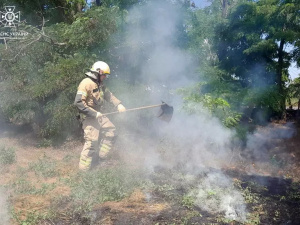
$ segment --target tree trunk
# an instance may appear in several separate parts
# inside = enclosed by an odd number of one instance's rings
[[[225,18],[227,17],[228,4],[228,0],[219,0],[221,1],[222,9],[222,17]]]
[[[77,3],[77,12],[82,12],[83,6],[81,3]]]
[[[280,103],[281,107],[281,118],[284,119],[285,117],[285,108],[286,110],[285,101],[286,99],[284,91],[283,80],[282,78],[283,74],[284,60],[283,62],[284,57],[284,53],[283,49],[284,47],[285,41],[283,38],[280,42],[278,50],[278,64],[276,77],[276,81],[279,91],[279,93],[281,97]]]

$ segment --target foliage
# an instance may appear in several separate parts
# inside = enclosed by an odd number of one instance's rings
[[[300,184],[299,182],[295,182],[294,184],[293,182],[289,189],[287,193],[287,199],[293,201],[298,201],[299,203],[300,199]]]
[[[1,97],[1,106],[4,113],[14,124],[31,124],[35,129],[38,135],[45,137],[63,137],[70,129],[75,130],[78,125],[75,116],[77,111],[73,105],[77,87],[79,83],[84,77],[84,73],[97,58],[100,50],[104,48],[110,35],[115,32],[118,22],[118,7],[107,8],[101,7],[96,7],[86,12],[78,14],[75,18],[72,24],[61,23],[48,26],[42,29],[38,29],[28,25],[23,27],[31,34],[26,40],[21,41],[21,46],[18,41],[11,41],[7,42],[8,48],[0,53],[2,60],[0,63],[0,68],[4,73],[2,85],[4,94]],[[101,56],[105,61],[105,53]]]
[[[12,188],[13,189],[15,194],[24,194],[29,195],[27,194],[36,195],[44,195],[48,193],[49,191],[53,190],[56,186],[56,184],[54,183],[42,183],[40,188],[35,187],[35,185],[33,184],[25,178],[20,178],[13,182],[14,183],[10,184],[10,188]]]
[[[2,166],[12,164],[15,162],[16,162],[16,156],[15,149],[11,147],[8,147],[8,148],[2,145],[0,147],[0,165]]]
[[[42,217],[38,214],[40,213],[33,212],[29,212],[24,220],[24,218],[22,218],[21,212],[13,210],[12,213],[12,217],[16,222],[17,220],[18,224],[24,225],[28,225],[37,224],[37,223],[41,218]]]
[[[1,89],[4,93],[0,97],[2,111],[9,120],[15,124],[23,125],[28,124],[32,126],[37,135],[47,139],[51,138],[62,139],[70,132],[78,129],[78,123],[75,118],[77,111],[73,104],[78,84],[84,77],[84,73],[95,61],[100,59],[109,63],[115,74],[123,74],[117,86],[112,88],[112,92],[118,89],[123,89],[124,82],[134,84],[129,88],[144,100],[147,93],[140,91],[145,84],[139,83],[137,78],[140,73],[143,63],[149,59],[147,52],[152,48],[153,42],[143,45],[138,51],[142,56],[133,52],[131,57],[127,55],[119,55],[120,48],[127,52],[132,52],[134,45],[123,41],[129,31],[125,29],[129,25],[134,26],[138,23],[142,28],[150,22],[151,14],[143,20],[135,19],[130,21],[126,19],[128,9],[135,5],[142,7],[144,1],[129,0],[125,1],[102,1],[102,7],[93,6],[88,10],[78,12],[74,9],[75,5],[83,3],[79,1],[63,1],[59,4],[48,0],[40,3],[46,7],[41,15],[36,11],[32,18],[43,15],[46,23],[42,24],[41,19],[36,19],[36,23],[40,22],[40,26],[32,26],[22,23],[19,28],[29,33],[25,40],[10,40],[0,45],[1,51],[0,56],[2,60],[0,64],[1,72]],[[186,21],[177,20],[176,30],[177,34],[172,43],[184,47],[187,42],[185,27],[181,25]],[[66,14],[71,17],[65,18],[63,13],[59,18],[52,14],[51,7],[66,7]],[[21,11],[26,11],[27,7],[22,1],[16,1]],[[180,0],[178,4],[166,3],[170,7],[178,7],[178,12],[182,10]],[[36,2],[29,5],[34,9],[40,7]],[[134,107],[141,105],[131,101]],[[32,15],[27,14],[28,18]],[[29,23],[33,21],[28,19]],[[132,61],[134,57],[136,61]]]
[[[192,196],[188,195],[184,195],[182,199],[182,205],[188,208],[188,209],[192,209],[193,208],[195,204],[195,200]]]
[[[5,1],[0,2],[0,7],[4,7],[9,3],[22,12],[23,21],[18,28],[30,33],[24,40],[9,40],[0,42],[1,93],[0,98],[2,111],[11,122],[21,125],[30,124],[38,135],[44,138],[54,137],[63,139],[70,130],[76,130],[78,126],[75,116],[78,110],[72,105],[77,86],[92,63],[100,58],[110,64],[115,74],[121,74],[118,81],[112,85],[112,91],[120,90],[136,92],[141,99],[147,98],[148,94],[141,89],[153,81],[152,71],[147,72],[147,82],[140,77],[146,64],[154,61],[151,55],[157,40],[150,35],[142,34],[145,27],[153,34],[158,31],[151,24],[154,11],[146,10],[146,4],[165,4],[167,10],[173,8],[181,17],[176,19],[175,33],[164,42],[181,51],[191,54],[198,69],[197,74],[187,73],[194,86],[183,88],[179,90],[185,101],[184,109],[189,113],[199,113],[203,111],[202,107],[206,108],[210,114],[219,118],[226,127],[237,127],[245,107],[268,109],[267,115],[282,114],[286,97],[299,98],[297,80],[286,89],[285,85],[288,80],[288,68],[292,62],[299,62],[299,5],[299,0],[263,0],[259,1],[213,0],[207,8],[190,8],[189,1],[103,0],[100,7],[94,4],[89,9],[84,0],[66,1],[47,0],[30,2],[21,0]],[[129,10],[134,6],[143,9],[144,14],[128,17]],[[127,37],[136,37],[133,42],[128,41]],[[138,39],[139,35],[146,35],[145,39]],[[133,100],[133,107],[141,104]]]
[[[204,94],[200,94],[201,90],[205,89],[205,83],[198,83],[193,89],[189,88],[186,89],[182,88],[177,91],[184,96],[185,104],[183,109],[189,113],[192,114],[196,113],[197,114],[205,113],[205,110],[203,110],[203,107],[210,112],[210,114],[219,118],[226,127],[236,127],[240,120],[241,114],[233,110],[231,106],[227,100],[221,96],[215,96],[215,93],[210,93],[208,92]]]
[[[61,38],[67,43],[67,48],[75,49],[78,50],[83,48],[92,49],[96,46],[96,50],[102,49],[105,45],[105,41],[109,38],[111,34],[115,32],[120,19],[119,7],[106,8],[102,7],[97,7],[87,11],[83,14],[79,14],[75,17],[75,21],[70,25],[65,23],[57,25],[61,34]],[[90,52],[93,53],[93,51]]]
[[[83,173],[79,174],[69,181],[72,189],[72,198],[82,206],[86,204],[93,205],[97,203],[101,203],[107,201],[114,201],[119,200],[127,196],[135,189],[139,187],[142,183],[143,179],[138,171],[134,171],[127,168],[120,167],[118,168],[109,168],[100,170],[92,171],[89,173]]]
[[[214,115],[221,119],[224,124],[229,127],[236,126],[245,107],[264,108],[266,112],[265,120],[271,116],[278,115],[283,112],[285,106],[284,102],[287,95],[284,85],[287,80],[288,74],[287,69],[292,61],[296,59],[297,46],[288,52],[289,47],[298,39],[297,32],[299,25],[291,20],[298,17],[294,12],[299,6],[295,1],[256,1],[231,1],[228,6],[213,0],[211,5],[204,9],[197,10],[191,14],[188,34],[190,39],[189,50],[195,55],[199,68],[200,87],[193,92],[194,87],[190,87],[190,93],[183,93],[187,111],[192,112],[202,110],[196,104],[201,103],[201,106],[206,108]],[[227,4],[225,0],[220,2]]]
[[[190,211],[192,212],[188,212],[185,216],[181,218],[181,224],[183,225],[187,225],[192,223],[190,222],[196,218],[201,218],[202,216],[202,214],[197,211]]]
[[[300,102],[300,79],[299,77],[295,79],[289,84],[288,89],[288,97],[287,102],[288,100],[289,105],[292,105],[291,99],[295,98],[296,100],[297,98],[298,108],[299,110]]]
[[[122,9],[127,9],[127,10],[134,5],[140,3],[141,5],[141,3],[146,0],[144,0],[140,1],[142,0],[105,0],[101,1],[102,5],[107,6],[105,7],[109,7],[113,5],[116,6],[120,7]]]
[[[295,1],[270,1],[269,0],[254,2],[241,2],[230,15],[227,21],[219,25],[219,31],[216,39],[218,56],[220,63],[220,67],[227,71],[230,75],[234,75],[243,87],[261,87],[267,90],[272,89],[276,86],[279,98],[276,99],[280,101],[280,112],[284,112],[285,106],[284,100],[286,95],[284,85],[287,80],[287,69],[290,65],[291,61],[294,60],[292,52],[287,52],[285,47],[292,44],[298,39],[297,35],[299,24],[295,23],[291,19],[297,17],[296,12],[299,6]],[[277,107],[274,111],[279,111]],[[266,107],[271,103],[267,103]]]
[[[202,10],[198,10],[192,13],[190,17],[190,29],[187,31],[190,39],[189,46],[189,51],[196,57],[199,68],[198,74],[201,81],[190,87],[178,89],[178,91],[183,97],[185,102],[184,109],[185,110],[190,113],[204,113],[202,108],[206,108],[212,116],[218,117],[226,127],[236,127],[241,119],[241,115],[239,107],[241,103],[242,97],[241,93],[245,92],[239,83],[230,76],[227,71],[219,67],[219,59],[214,47],[214,40],[218,38],[216,30],[219,29],[219,25],[224,22],[224,16],[221,8],[219,2],[213,1],[213,3],[208,7]]]

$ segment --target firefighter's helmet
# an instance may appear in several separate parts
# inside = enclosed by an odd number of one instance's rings
[[[95,62],[90,70],[92,72],[99,73],[100,70],[103,71],[103,74],[110,74],[110,69],[107,63],[106,63],[102,61],[98,61],[96,62]]]

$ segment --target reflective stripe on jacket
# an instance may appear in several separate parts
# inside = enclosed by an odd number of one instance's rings
[[[98,82],[88,77],[84,79],[83,79],[80,84],[79,84],[77,93],[75,98],[74,105],[76,105],[79,110],[79,112],[89,117],[96,117],[97,113],[100,109],[104,102],[104,100],[111,103],[115,106],[119,105],[122,102],[116,98],[102,83],[99,84]]]

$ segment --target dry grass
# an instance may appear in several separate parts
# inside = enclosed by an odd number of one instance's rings
[[[190,224],[195,220],[202,223],[215,222],[218,215],[209,215],[202,211],[203,219],[199,215],[199,210],[190,199],[184,198],[187,188],[182,184],[184,188],[176,186],[176,182],[182,182],[181,178],[175,179],[167,174],[158,177],[157,183],[154,179],[151,187],[144,188],[142,179],[136,171],[138,167],[123,167],[118,162],[99,167],[87,174],[83,174],[78,171],[78,160],[83,143],[77,141],[69,142],[59,147],[37,147],[37,140],[25,135],[17,138],[0,137],[0,143],[4,143],[6,148],[15,148],[16,161],[1,168],[2,175],[0,181],[0,186],[7,187],[7,192],[14,217],[11,221],[11,225],[28,224],[68,224],[67,221],[76,224],[122,224],[122,219],[125,224]],[[270,194],[260,199],[258,203],[252,200],[265,191],[260,189],[256,186],[245,181],[253,178],[249,175],[249,170],[253,174],[259,174],[261,178],[275,178],[280,177],[291,178],[295,181],[299,181],[300,173],[299,160],[300,162],[300,152],[298,146],[300,146],[299,136],[286,140],[274,140],[275,148],[269,148],[270,159],[266,162],[255,162],[250,160],[242,161],[233,161],[231,167],[222,168],[222,172],[244,184],[239,186],[249,200],[252,222],[262,220],[269,221],[267,217],[273,217],[280,222],[284,221],[275,212],[276,205],[281,207],[279,211],[284,215],[284,209],[288,207],[291,199],[299,205],[299,193],[293,189],[284,197],[288,200],[277,199]],[[90,205],[80,205],[80,198],[94,203]],[[100,188],[89,197],[86,190],[94,190]],[[139,159],[130,155],[130,163]],[[83,181],[93,180],[85,186]],[[220,225],[226,220],[220,218]],[[104,195],[97,199],[93,196]],[[276,204],[272,205],[272,200]]]

